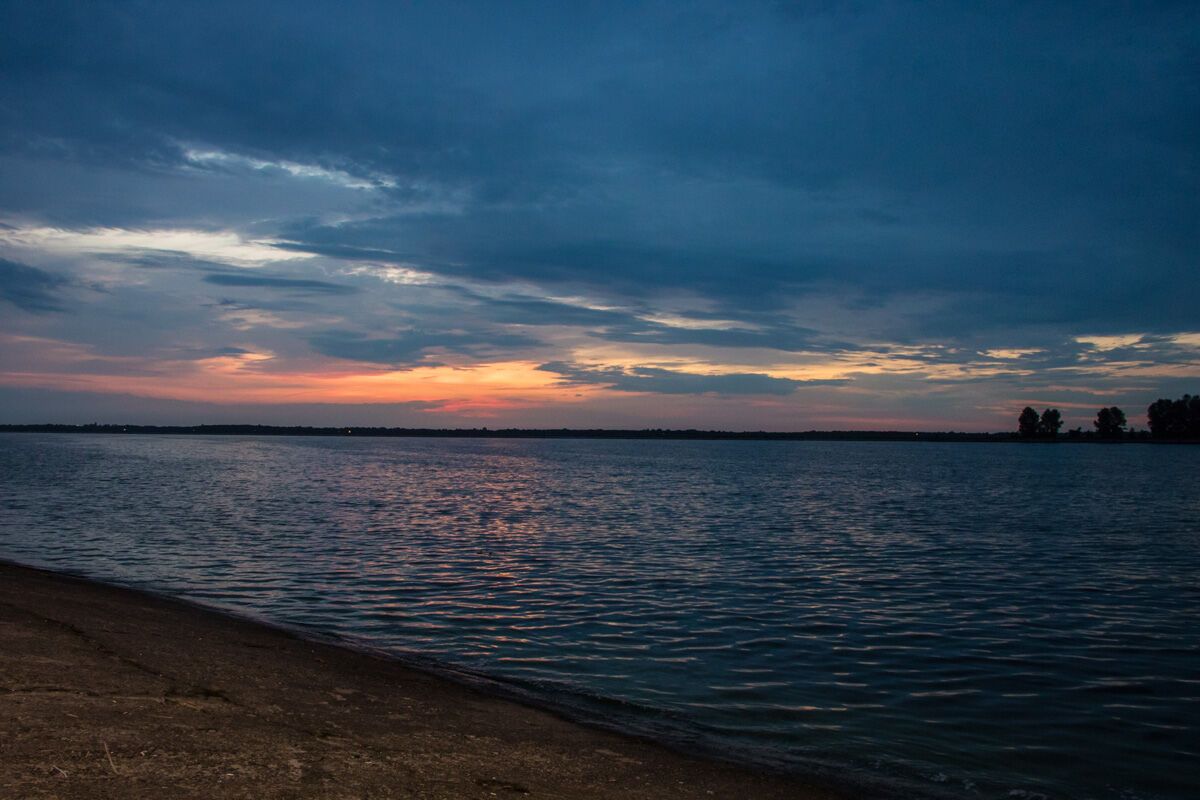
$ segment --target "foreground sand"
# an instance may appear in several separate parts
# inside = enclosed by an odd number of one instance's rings
[[[489,798],[493,797],[632,798],[830,798],[836,795],[805,784],[686,757],[648,743],[571,724],[553,715],[490,696],[383,659],[300,639],[278,630],[141,593],[0,563],[0,798]]]

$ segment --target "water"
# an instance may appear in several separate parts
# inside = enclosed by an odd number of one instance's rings
[[[988,798],[1194,798],[1200,788],[1200,447],[879,443],[470,440],[0,435],[0,557],[163,591],[494,678],[507,688],[587,719],[755,763],[837,775],[887,792]]]

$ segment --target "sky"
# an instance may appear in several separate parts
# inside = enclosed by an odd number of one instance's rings
[[[1121,405],[1140,427],[1150,401],[1200,390],[1200,8],[1196,3],[600,3],[22,2],[0,0],[0,422],[256,423],[441,427],[1010,430],[1023,405],[1060,407],[1068,427],[1089,427],[1098,406]]]

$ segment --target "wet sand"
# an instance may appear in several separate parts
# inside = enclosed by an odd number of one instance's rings
[[[681,755],[654,744],[590,728],[372,655],[302,639],[289,633],[180,602],[0,562],[0,798],[737,798],[831,798],[845,796],[799,781]]]

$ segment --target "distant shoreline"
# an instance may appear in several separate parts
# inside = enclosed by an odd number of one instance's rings
[[[797,431],[793,432],[700,430],[690,429],[598,429],[446,428],[322,427],[218,424],[183,426],[95,424],[81,425],[48,424],[0,424],[0,432],[41,433],[200,435],[221,435],[432,438],[671,440],[756,441],[889,441],[1023,443],[1197,443],[1180,440],[1153,439],[1145,432],[1116,441],[1099,438],[1089,431],[1077,436],[1065,434],[1053,439],[1025,439],[1015,432],[974,433],[965,432],[859,431]]]

